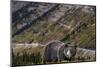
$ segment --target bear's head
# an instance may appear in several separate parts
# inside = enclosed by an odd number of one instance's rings
[[[73,45],[69,43],[67,43],[66,45],[65,43],[64,55],[66,59],[71,59],[75,56],[77,49],[76,50],[77,46],[78,45]]]

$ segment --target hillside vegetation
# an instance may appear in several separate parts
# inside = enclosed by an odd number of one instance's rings
[[[95,26],[96,21],[95,12],[95,8],[94,6],[90,6],[74,5],[66,5],[47,3],[40,3],[22,2],[18,2],[14,1],[13,3],[12,1],[12,12],[13,10],[12,19],[13,19],[12,26],[12,42],[21,43],[26,43],[37,42],[42,44],[46,44],[48,42],[52,40],[60,40],[64,42],[69,41],[71,42],[74,41],[80,44],[81,48],[82,47],[88,48],[95,49],[95,32],[96,24]],[[20,7],[16,7],[17,5],[18,4],[24,4],[24,7],[23,5]],[[15,9],[16,8],[16,11]]]

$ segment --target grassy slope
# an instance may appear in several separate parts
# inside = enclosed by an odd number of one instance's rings
[[[95,17],[92,17],[91,14],[84,12],[80,11],[82,10],[77,10],[77,11],[71,14],[67,15],[64,17],[63,16],[64,21],[63,21],[65,26],[66,25],[67,25],[71,27],[71,29],[75,29],[74,28],[77,24],[77,22],[78,24],[80,20],[81,22],[81,23],[85,24],[79,27],[79,28],[74,30],[74,32],[69,34],[69,35],[67,34],[71,31],[69,30],[68,29],[64,27],[59,25],[58,22],[52,23],[50,19],[49,21],[47,20],[46,19],[37,21],[36,24],[34,24],[28,29],[24,31],[20,34],[15,36],[13,39],[13,41],[18,42],[16,43],[20,43],[29,42],[33,40],[33,42],[37,42],[45,44],[46,43],[51,40],[58,39],[56,40],[60,40],[64,42],[68,41],[72,41],[70,42],[74,41],[79,42],[77,43],[82,44],[80,46],[84,47],[86,44],[88,48],[89,47],[88,45],[92,46],[89,44],[94,43],[93,46],[94,48],[95,46]],[[39,23],[42,22],[44,23]]]

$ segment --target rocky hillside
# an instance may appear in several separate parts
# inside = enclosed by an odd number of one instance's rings
[[[80,47],[85,47],[83,48],[91,49],[95,50],[96,46],[96,29],[95,31],[96,21],[95,6],[79,5],[60,4],[54,3],[46,3],[30,2],[26,2],[12,1],[12,6],[11,4],[12,10],[11,9],[12,13],[12,43],[31,43],[36,42],[44,45],[48,42],[52,40],[59,40],[63,42],[74,42],[78,44],[79,44]]]

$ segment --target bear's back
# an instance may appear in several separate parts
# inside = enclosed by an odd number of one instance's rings
[[[59,57],[59,51],[62,45],[63,46],[65,44],[57,40],[55,40],[50,42],[49,42],[46,47],[45,51],[44,55],[45,53],[45,57],[48,61],[50,59],[51,60]]]

